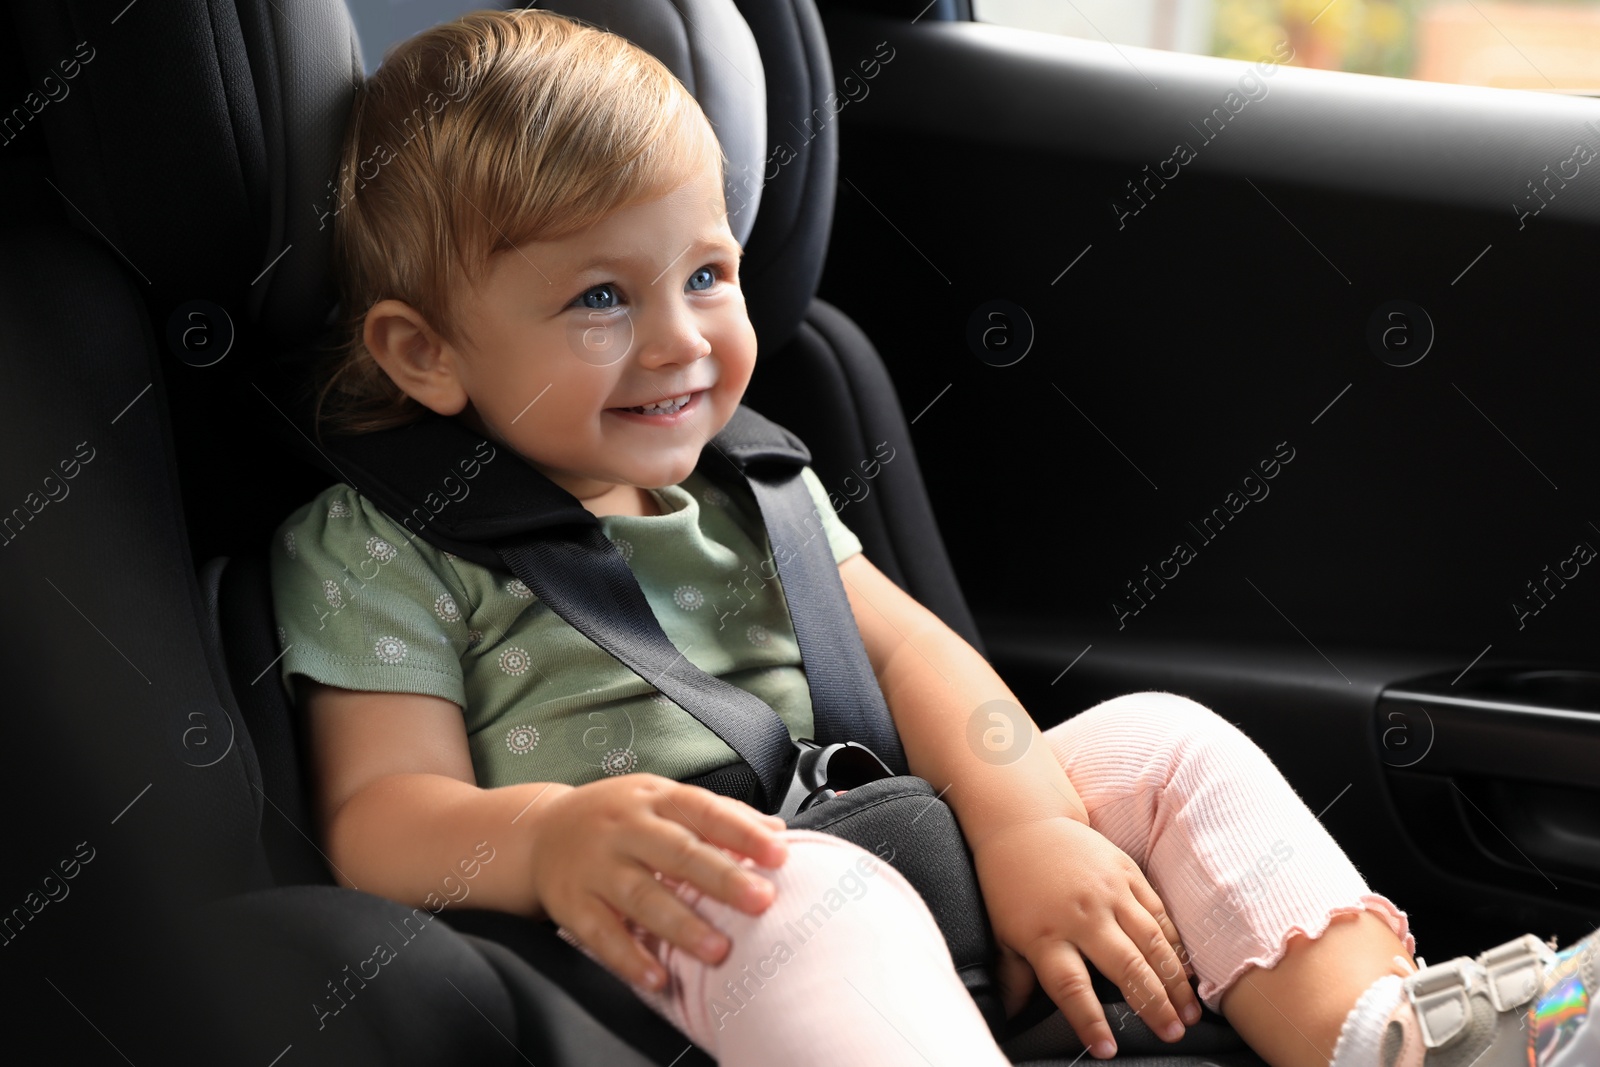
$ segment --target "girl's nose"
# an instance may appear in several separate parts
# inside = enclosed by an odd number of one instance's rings
[[[696,316],[682,305],[663,312],[646,323],[640,331],[640,360],[648,365],[679,363],[691,363],[710,354],[712,345],[703,332]]]

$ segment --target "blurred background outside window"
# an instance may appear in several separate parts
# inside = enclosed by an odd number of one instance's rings
[[[1272,54],[1274,46],[1286,39],[1294,49],[1292,65],[1471,85],[1600,95],[1600,0],[1174,0],[973,0],[974,17],[982,21],[1111,42],[1255,61]]]
[[[450,21],[472,10],[509,6],[492,0],[345,0],[362,47],[365,74],[371,75],[392,46],[438,23]]]

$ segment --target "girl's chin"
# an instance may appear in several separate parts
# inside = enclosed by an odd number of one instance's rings
[[[690,464],[681,474],[662,475],[657,478],[650,478],[634,484],[646,490],[663,490],[670,485],[676,485],[694,473],[694,464]]]
[[[652,477],[642,477],[635,479],[630,479],[630,483],[644,489],[656,490],[679,484],[691,475],[696,468],[696,464],[690,464],[679,473],[657,473]]]
[[[547,476],[555,475],[554,480],[568,488],[575,483],[583,483],[585,488],[592,491],[601,485],[626,485],[643,489],[658,489],[678,484],[695,471],[701,457],[700,450],[686,448],[669,460],[659,455],[649,457],[649,461],[644,463],[630,463],[624,458],[613,456],[607,457],[610,461],[591,466],[579,473],[571,468],[557,468],[532,460],[527,461]]]
[[[628,482],[641,488],[656,489],[678,484],[694,472],[702,456],[701,448],[685,448],[675,451],[671,459],[661,456],[653,456],[648,464],[633,465],[632,469],[626,472]]]

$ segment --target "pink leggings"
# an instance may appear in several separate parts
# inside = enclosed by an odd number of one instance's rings
[[[1170,693],[1142,692],[1108,700],[1046,731],[1044,736],[1087,808],[1092,826],[1135,860],[1162,899],[1184,945],[1201,1000],[1213,1010],[1240,975],[1252,966],[1270,968],[1282,958],[1290,935],[1322,936],[1334,916],[1373,910],[1413,952],[1407,917],[1383,896],[1370,892],[1360,874],[1262,750],[1238,729],[1199,703]],[[787,860],[779,869],[760,869],[778,891],[765,913],[752,917],[681,884],[677,894],[732,942],[728,956],[714,967],[635,927],[636,935],[662,963],[670,979],[661,993],[634,987],[637,994],[721,1064],[1008,1064],[957,976],[942,936],[922,899],[895,869],[849,841],[813,831],[789,830]]]

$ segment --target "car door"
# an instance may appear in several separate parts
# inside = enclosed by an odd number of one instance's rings
[[[949,550],[995,666],[1043,727],[1120,693],[1162,689],[1196,698],[1242,728],[1265,749],[1377,890],[1414,916],[1420,952],[1437,961],[1528,932],[1570,940],[1600,923],[1600,660],[1595,639],[1600,587],[1594,317],[1600,225],[1600,103],[1580,95],[1442,84],[1301,68],[1289,39],[1263,45],[1255,62],[1165,52],[974,22],[964,0],[825,4],[837,97],[840,158],[835,224],[820,295],[863,325],[889,366]]]

